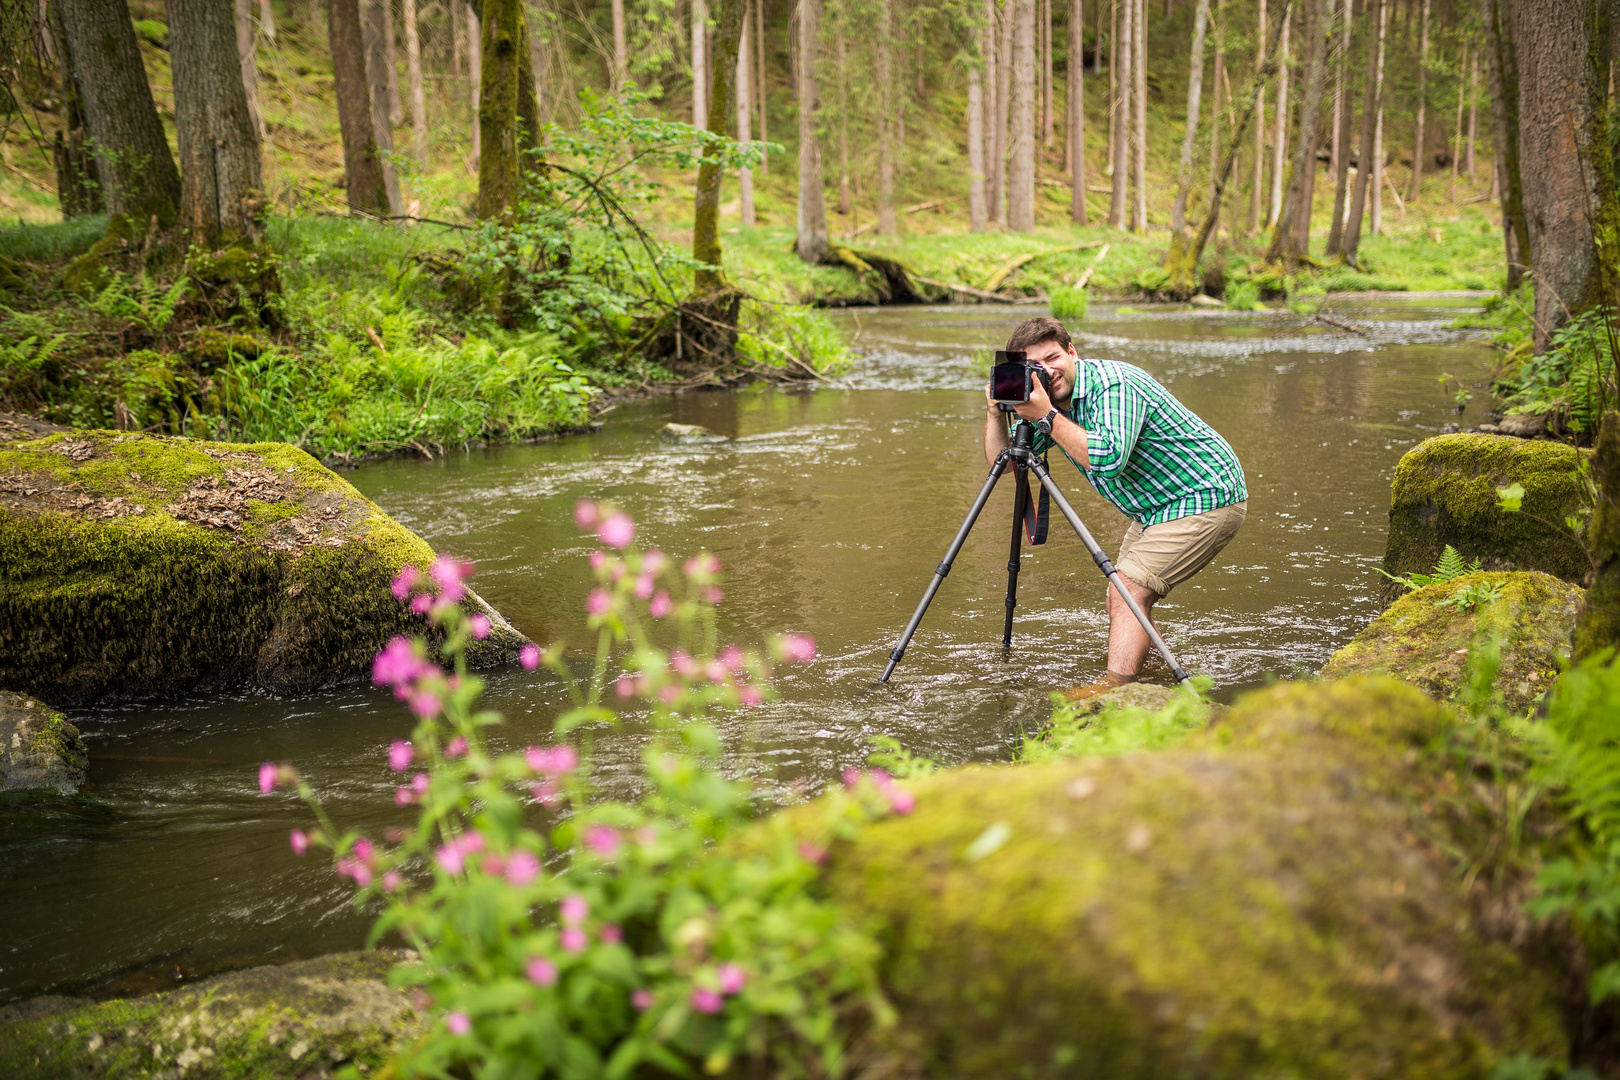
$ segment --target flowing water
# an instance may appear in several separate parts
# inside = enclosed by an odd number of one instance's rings
[[[890,684],[871,686],[987,472],[981,448],[984,370],[973,357],[996,344],[1029,309],[944,307],[846,311],[836,315],[866,359],[837,385],[690,394],[620,404],[599,433],[550,442],[370,465],[348,475],[357,487],[439,549],[476,560],[478,590],[534,640],[588,642],[582,606],[592,545],[573,528],[570,510],[580,497],[611,498],[638,520],[637,542],[683,556],[707,548],[724,561],[723,638],[749,644],[788,629],[815,637],[820,657],[779,680],[779,699],[728,724],[736,766],[777,784],[816,787],[863,758],[877,733],[945,763],[1008,757],[1024,727],[1039,720],[1046,693],[1100,674],[1106,637],[1103,582],[1078,541],[1055,515],[1049,544],[1025,552],[1013,651],[1000,646],[1013,484],[1001,483]],[[230,695],[76,714],[92,754],[87,797],[65,803],[0,807],[0,1001],[53,987],[102,995],[163,988],[216,968],[360,946],[369,924],[318,858],[295,859],[285,837],[307,817],[291,797],[258,795],[254,767],[263,760],[291,761],[317,785],[337,819],[375,833],[404,816],[393,808],[385,747],[412,727],[406,712],[387,694],[357,683],[297,701]],[[1357,335],[1282,313],[1246,316],[1097,307],[1076,342],[1082,353],[1142,365],[1227,437],[1245,465],[1252,500],[1244,529],[1213,566],[1157,607],[1159,623],[1187,666],[1212,677],[1222,698],[1275,677],[1313,671],[1373,616],[1392,471],[1403,451],[1449,424],[1481,421],[1491,350],[1447,325],[1477,298],[1338,301],[1334,309],[1369,332]],[[504,737],[517,744],[545,740],[562,693],[550,674],[511,668],[489,673],[489,702],[509,717]],[[1116,547],[1126,522],[1057,454],[1052,473],[1105,548]],[[623,732],[595,738],[597,766],[609,789],[628,782],[641,734],[632,719]],[[669,447],[656,433],[668,421],[704,424],[731,441],[703,447]],[[1452,406],[1458,380],[1479,392],[1461,417]]]

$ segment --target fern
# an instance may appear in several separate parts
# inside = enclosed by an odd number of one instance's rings
[[[1401,583],[1411,589],[1415,589],[1434,584],[1444,583],[1480,570],[1480,559],[1476,557],[1471,563],[1464,563],[1461,555],[1448,543],[1445,547],[1439,560],[1430,574],[1413,573],[1405,577],[1396,576],[1380,569],[1386,578]]]

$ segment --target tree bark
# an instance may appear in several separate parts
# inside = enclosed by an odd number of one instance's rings
[[[1067,63],[1068,90],[1067,101],[1068,124],[1067,145],[1072,180],[1071,197],[1071,220],[1075,225],[1086,226],[1088,222],[1084,101],[1083,22],[1083,0],[1072,0],[1069,22],[1069,47]]]
[[[1002,0],[1000,19],[1001,28],[998,63],[997,113],[995,119],[995,147],[992,164],[993,189],[991,212],[992,220],[1003,223],[1009,222],[1008,163],[1011,130],[1012,60],[1016,0]]]
[[[1384,174],[1385,162],[1385,153],[1383,136],[1384,116],[1384,108],[1381,101],[1376,119],[1372,158],[1373,173],[1370,178],[1371,194],[1369,201],[1369,234],[1376,237],[1382,235],[1382,193],[1386,179]]]
[[[1354,113],[1350,88],[1350,55],[1352,43],[1353,0],[1344,0],[1340,47],[1337,62],[1337,82],[1334,113],[1335,123],[1332,158],[1335,175],[1335,194],[1329,235],[1324,252],[1329,257],[1340,255],[1343,250],[1345,217],[1348,206],[1349,182],[1350,142]]]
[[[1035,52],[1035,0],[1013,0],[1014,38],[1011,109],[1012,113],[1012,141],[1008,183],[1008,228],[1025,233],[1034,229],[1035,122],[1036,57]]]
[[[894,163],[892,109],[894,94],[891,51],[892,33],[890,0],[878,0],[876,25],[871,28],[873,33],[877,152],[877,230],[880,236],[893,237],[897,231],[894,200]]]
[[[335,93],[344,155],[347,201],[351,210],[373,214],[387,214],[391,212],[387,186],[378,152],[365,68],[366,64],[358,0],[328,0],[328,35],[333,67]]]
[[[1133,126],[1131,104],[1134,79],[1132,68],[1134,57],[1134,13],[1137,0],[1120,0],[1120,15],[1114,44],[1116,56],[1110,58],[1118,73],[1118,92],[1115,104],[1116,118],[1115,125],[1114,166],[1111,195],[1109,226],[1124,229],[1128,220],[1131,160],[1130,133]]]
[[[162,229],[175,223],[181,183],[152,96],[126,4],[121,0],[61,0],[61,14],[109,214],[124,220],[127,231],[143,234],[154,216]]]
[[[1108,49],[1108,69],[1109,75],[1106,113],[1108,117],[1108,135],[1105,168],[1106,176],[1113,177],[1117,154],[1119,85],[1116,61],[1120,23],[1120,0],[1109,0]],[[1102,51],[1103,33],[1099,25],[1098,38],[1099,64]],[[1099,22],[1101,6],[1099,2]]]
[[[1418,62],[1417,111],[1415,122],[1413,160],[1411,176],[1407,197],[1409,203],[1418,200],[1420,193],[1424,166],[1427,76],[1429,45],[1429,27],[1431,0],[1423,0],[1420,28],[1420,36]]]
[[[967,133],[968,145],[970,230],[976,233],[984,231],[987,225],[986,184],[984,155],[983,108],[982,82],[979,65],[969,66],[968,78]]]
[[[1133,64],[1135,87],[1133,91],[1135,144],[1133,184],[1134,194],[1132,226],[1135,231],[1145,234],[1148,226],[1146,207],[1147,184],[1146,171],[1147,140],[1146,127],[1146,0],[1136,0],[1135,39],[1136,53]]]
[[[232,11],[217,0],[166,0],[170,26],[174,100],[182,185],[178,220],[195,245],[210,251],[240,241],[256,245],[262,238],[263,201],[259,134],[250,114],[238,64],[232,62],[237,38]]]
[[[416,0],[403,0],[402,14],[406,43],[409,86],[412,104],[413,144],[417,165],[425,170],[428,163],[428,128],[416,4]]]
[[[474,171],[482,169],[482,136],[480,119],[482,91],[482,32],[480,18],[474,7],[469,2],[465,7],[465,13],[468,43],[468,73],[470,89],[469,93],[472,116],[472,131],[470,163]],[[448,0],[453,5],[460,0]]]
[[[757,62],[754,84],[759,126],[759,137],[762,142],[767,141],[768,85],[766,78],[765,47],[764,0],[753,0],[755,53]],[[763,178],[769,176],[769,155],[761,158],[760,173]]]
[[[388,11],[385,0],[365,0],[363,38],[365,45],[365,68],[372,120],[373,134],[386,188],[389,213],[395,215],[401,214],[402,206],[397,173],[389,159],[393,151],[392,125],[390,120],[387,73],[390,67],[386,30]]]
[[[50,37],[54,39],[63,76],[62,83],[64,100],[63,127],[56,132],[53,153],[59,203],[63,219],[104,213],[105,204],[94,156],[88,140],[82,95],[78,88],[78,77],[65,32],[61,27],[59,5],[53,4],[47,11]]]
[[[1280,43],[1278,54],[1279,70],[1272,150],[1272,175],[1265,223],[1268,227],[1276,224],[1280,218],[1285,183],[1283,166],[1287,160],[1287,141],[1289,110],[1288,100],[1293,74],[1288,61],[1289,41],[1292,15],[1281,18]]]
[[[1469,48],[1465,45],[1462,59],[1458,69],[1457,99],[1454,138],[1451,145],[1452,157],[1450,196],[1453,203],[1457,200],[1457,179],[1460,174],[1463,149],[1463,120],[1466,92],[1462,72],[1468,67]],[[1501,147],[1501,136],[1499,132],[1496,140],[1499,155]]]
[[[1564,323],[1597,306],[1613,306],[1620,297],[1613,262],[1620,240],[1620,208],[1617,204],[1607,116],[1609,64],[1607,0],[1519,0],[1516,16],[1519,87],[1519,141],[1524,203],[1527,214],[1535,298],[1534,347],[1541,354]]]
[[[1362,129],[1357,150],[1357,172],[1349,214],[1345,223],[1343,250],[1345,262],[1356,266],[1363,219],[1367,206],[1369,183],[1375,190],[1379,180],[1377,163],[1373,161],[1381,96],[1382,48],[1387,25],[1388,7],[1386,0],[1372,0],[1376,12],[1372,20],[1376,25],[1376,42],[1369,42],[1369,63],[1362,107]]]
[[[1052,0],[1040,0],[1042,37],[1041,45],[1042,59],[1042,132],[1043,146],[1050,149],[1054,142],[1054,105],[1053,52],[1052,33],[1053,29]]]
[[[1526,220],[1521,165],[1520,136],[1520,76],[1513,28],[1518,0],[1483,0],[1481,7],[1492,93],[1492,118],[1497,149],[1496,158],[1502,212],[1506,271],[1505,286],[1510,293],[1518,288],[1529,269],[1531,250],[1528,224]]]
[[[1254,130],[1255,139],[1253,169],[1247,227],[1249,235],[1257,233],[1261,226],[1264,178],[1265,118],[1265,106],[1264,83],[1262,79],[1257,90]],[[1266,41],[1267,9],[1266,0],[1257,0],[1257,28],[1256,43]],[[1260,77],[1267,61],[1266,55],[1257,49],[1256,56],[1256,78]]]
[[[1180,154],[1176,194],[1172,210],[1172,248],[1186,240],[1186,209],[1193,182],[1193,156],[1200,126],[1202,85],[1206,33],[1209,16],[1210,0],[1198,0],[1195,12],[1193,33],[1188,64],[1189,76],[1187,96],[1187,116]]]
[[[398,53],[392,6],[392,0],[378,0],[382,7],[381,23],[385,45],[383,54],[385,58],[384,71],[386,79],[388,118],[391,127],[401,126],[404,119],[404,106],[398,79],[397,59]]]
[[[480,221],[508,216],[522,196],[522,179],[531,167],[530,153],[537,145],[539,121],[523,0],[484,0],[482,7],[481,87],[479,117],[481,153],[477,210]]]
[[[851,213],[848,131],[849,110],[848,79],[838,79],[839,105],[838,115],[839,129],[839,191],[838,212],[843,215]],[[848,70],[846,10],[841,7],[837,24],[836,49],[838,68],[840,72]]]
[[[1212,69],[1212,104],[1208,143],[1209,155],[1208,171],[1209,197],[1213,197],[1221,140],[1221,123],[1224,100],[1223,93],[1223,83],[1225,52],[1224,26],[1222,22],[1220,0],[1213,0],[1211,7],[1211,20],[1215,40],[1214,61]]]
[[[622,90],[628,75],[628,52],[624,0],[611,0],[611,14],[614,49],[613,67],[611,82],[612,88],[616,93]]]
[[[1275,227],[1266,259],[1294,268],[1309,260],[1309,239],[1318,135],[1326,69],[1327,37],[1331,32],[1333,20],[1325,0],[1309,0],[1302,29],[1306,42],[1301,102],[1295,126],[1295,139],[1286,194]]]
[[[799,6],[797,83],[799,103],[799,133],[797,235],[795,250],[800,258],[809,263],[823,263],[829,258],[830,251],[818,131],[819,105],[817,70],[820,34],[821,0],[801,0]]]
[[[1477,53],[1470,63],[1468,82],[1469,112],[1465,169],[1469,176],[1475,175],[1477,164],[1476,152],[1477,140],[1477,94],[1476,90],[1477,72]]]
[[[691,11],[691,49],[693,84],[693,126],[703,130],[708,129],[708,108],[711,95],[708,83],[711,66],[706,53],[708,12],[706,0],[692,0]]]
[[[750,71],[752,64],[747,0],[738,0],[745,7],[735,71],[737,140],[744,143],[751,141],[751,117],[752,107]],[[743,167],[739,173],[739,201],[741,222],[746,227],[754,227],[756,223],[752,169]]]
[[[235,0],[235,42],[240,65],[240,73],[252,120],[257,131],[263,136],[267,130],[258,101],[258,87],[256,67],[256,49],[251,0]]]
[[[709,141],[700,165],[694,202],[693,259],[706,266],[694,272],[693,298],[713,297],[729,290],[724,278],[718,218],[722,172],[720,157],[733,105],[735,76],[746,0],[721,0],[708,82],[710,97],[709,103],[710,133],[715,137]],[[821,214],[825,231],[824,202]]]

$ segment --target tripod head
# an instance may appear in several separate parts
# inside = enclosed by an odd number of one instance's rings
[[[1027,468],[1029,459],[1034,456],[1033,443],[1036,427],[1033,422],[1019,417],[1012,430],[1012,442],[1008,452],[1015,465],[1020,468]],[[1006,402],[998,402],[998,407],[1002,412],[1016,416],[1016,409]]]

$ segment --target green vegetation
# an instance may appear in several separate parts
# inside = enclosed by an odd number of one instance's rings
[[[1480,568],[1480,560],[1477,556],[1469,563],[1465,563],[1461,556],[1452,545],[1446,544],[1440,558],[1430,574],[1413,573],[1403,577],[1397,577],[1381,570],[1386,578],[1404,585],[1409,589],[1417,589],[1433,584],[1445,582],[1464,575],[1478,572]]]

